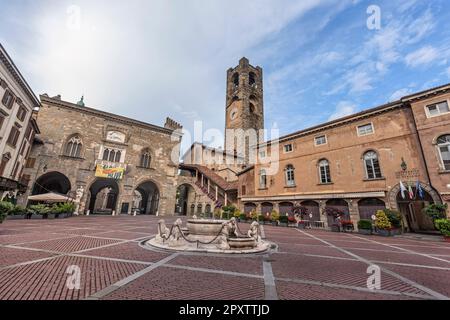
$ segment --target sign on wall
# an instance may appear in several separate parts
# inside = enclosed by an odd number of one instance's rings
[[[98,164],[97,165],[95,175],[96,177],[113,179],[120,180],[123,178],[125,169],[124,168],[116,167],[110,167],[106,165]]]

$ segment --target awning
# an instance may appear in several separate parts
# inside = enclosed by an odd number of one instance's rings
[[[75,200],[65,195],[55,193],[51,192],[51,193],[36,195],[28,197],[28,200],[31,201],[50,202],[72,202]]]

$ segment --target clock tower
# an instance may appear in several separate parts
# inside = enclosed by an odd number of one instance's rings
[[[264,128],[263,89],[263,71],[259,66],[255,67],[249,64],[249,60],[244,57],[239,61],[239,65],[234,68],[230,68],[227,72],[226,112],[225,129],[225,149],[248,158],[249,150],[250,145],[261,142],[260,134],[260,130]],[[256,134],[256,141],[248,136],[253,133]],[[239,144],[246,149],[238,148]]]

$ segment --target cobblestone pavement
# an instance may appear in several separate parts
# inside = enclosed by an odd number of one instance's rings
[[[311,299],[448,299],[450,295],[450,243],[393,237],[389,238],[360,235],[356,233],[336,233],[314,230],[299,230],[294,228],[263,226],[265,238],[277,244],[279,249],[264,255],[227,256],[175,253],[147,250],[140,247],[139,243],[155,234],[158,217],[144,216],[130,217],[91,216],[57,220],[7,220],[0,227],[0,300],[45,299],[103,299],[107,300],[126,299],[235,299],[239,300],[286,299],[306,300]],[[367,288],[368,267],[374,263],[381,268],[381,289],[373,291]],[[74,271],[70,266],[79,266],[80,284],[79,290],[71,288]],[[242,222],[239,229],[246,230],[250,226]],[[167,223],[172,223],[175,218],[167,218]]]

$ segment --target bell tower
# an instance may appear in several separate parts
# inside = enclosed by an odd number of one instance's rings
[[[255,67],[249,64],[249,60],[244,57],[239,61],[238,66],[227,71],[226,111],[225,130],[225,149],[230,152],[234,152],[243,155],[241,148],[236,148],[240,143],[245,147],[244,152],[246,157],[248,156],[249,146],[255,143],[262,142],[260,136],[260,130],[264,128],[263,84],[263,70],[260,66]],[[247,135],[242,136],[242,130],[247,133],[252,131],[256,133],[256,141],[251,142]],[[235,135],[230,135],[230,129],[234,129]]]

